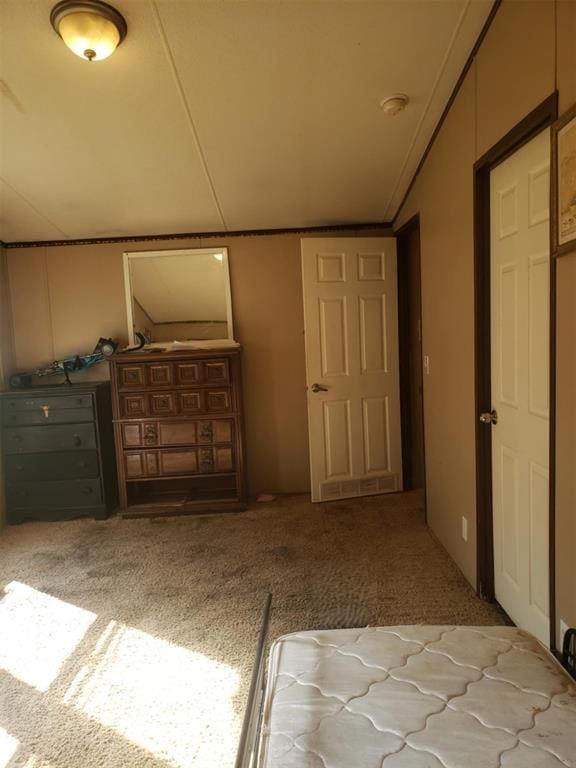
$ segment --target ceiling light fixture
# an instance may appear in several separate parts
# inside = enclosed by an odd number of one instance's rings
[[[127,32],[127,24],[122,15],[115,8],[100,0],[62,0],[52,9],[50,20],[53,27],[73,53],[80,57],[89,61],[98,61],[109,57],[125,37]]]
[[[380,106],[386,115],[393,116],[402,111],[407,105],[409,101],[409,97],[405,94],[395,94],[384,99],[380,102]]]

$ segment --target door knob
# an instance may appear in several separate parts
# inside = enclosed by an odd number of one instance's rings
[[[328,388],[317,383],[314,383],[311,387],[312,392],[317,393],[321,391],[328,391]]]
[[[498,415],[496,410],[492,410],[491,412],[485,412],[481,414],[479,418],[482,423],[496,425],[498,422]]]

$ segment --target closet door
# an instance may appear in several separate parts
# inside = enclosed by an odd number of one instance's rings
[[[312,500],[319,501],[402,490],[398,343],[396,244],[395,238],[302,239],[302,259]]]

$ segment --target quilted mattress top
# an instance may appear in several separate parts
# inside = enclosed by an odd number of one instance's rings
[[[531,635],[512,627],[401,626],[305,632],[284,636],[273,643],[264,706],[258,768],[567,768],[576,768],[576,684],[545,649]]]

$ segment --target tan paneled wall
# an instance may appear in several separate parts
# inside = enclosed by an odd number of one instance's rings
[[[309,472],[300,251],[300,236],[296,234],[180,240],[177,247],[229,247],[235,337],[244,347],[243,368],[248,470],[251,493],[309,491]],[[158,241],[144,244],[115,244],[13,249],[7,250],[14,325],[16,367],[26,369],[67,354],[91,350],[99,336],[113,337],[126,342],[127,332],[122,255],[125,250],[156,250],[175,247],[174,242]],[[90,377],[107,377],[106,364],[92,370]]]
[[[399,227],[415,214],[420,212],[422,245],[423,347],[431,362],[430,375],[424,377],[428,519],[431,526],[473,585],[476,581],[474,395],[473,190],[473,163],[558,86],[561,112],[576,100],[576,0],[546,1],[504,0],[443,126],[437,140],[395,224]],[[576,315],[574,310],[576,291],[576,256],[562,258],[558,265],[558,454],[557,458],[558,596],[559,616],[576,626],[576,568],[573,555],[576,550],[576,413],[573,394],[576,390]],[[465,543],[460,535],[462,514],[468,517],[469,540]]]

